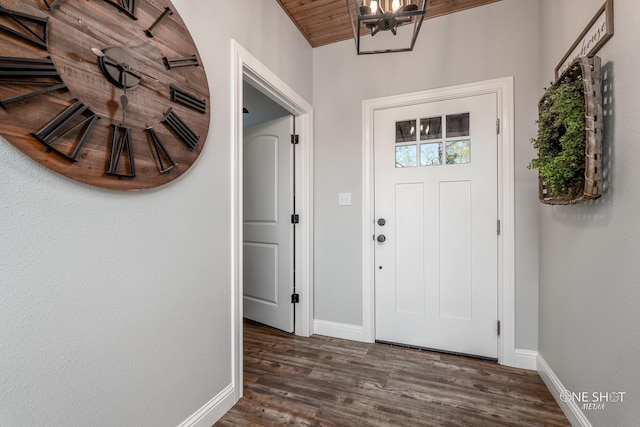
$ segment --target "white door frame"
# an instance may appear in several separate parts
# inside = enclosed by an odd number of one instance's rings
[[[514,255],[515,248],[514,229],[514,145],[514,77],[508,77],[493,80],[366,100],[362,104],[362,114],[363,192],[363,313],[364,341],[375,342],[374,243],[372,237],[375,233],[374,189],[374,152],[373,147],[374,125],[374,112],[378,110],[487,94],[497,94],[497,115],[500,121],[500,133],[498,137],[498,218],[501,222],[501,233],[498,240],[498,318],[501,323],[501,334],[498,339],[498,360],[501,365],[515,366],[515,280]]]
[[[297,226],[295,247],[296,257],[295,274],[296,290],[300,297],[300,303],[296,305],[295,334],[301,336],[308,336],[312,335],[313,303],[313,264],[312,203],[313,199],[312,164],[312,137],[313,109],[307,102],[237,42],[231,39],[231,160],[231,212],[232,232],[231,236],[232,322],[232,365],[235,396],[236,401],[242,397],[243,383],[243,234],[243,178],[243,80],[247,81],[274,101],[295,116],[296,132],[299,136],[300,142],[296,149],[296,213],[300,215],[300,222]]]

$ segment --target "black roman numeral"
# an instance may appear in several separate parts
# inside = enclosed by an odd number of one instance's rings
[[[47,9],[50,10],[51,10],[59,5],[60,2],[64,0],[54,0],[50,2],[49,0],[44,0],[45,4],[47,5]]]
[[[48,18],[43,18],[7,9],[0,5],[0,17],[4,18],[2,24],[0,24],[0,31],[4,32],[12,36],[35,45],[47,51],[48,47]]]
[[[170,108],[165,115],[162,121],[169,129],[173,131],[178,138],[190,149],[194,149],[197,145],[199,140],[199,136],[194,133],[180,118],[173,110],[174,109]]]
[[[163,57],[163,61],[165,66],[168,71],[174,68],[186,67],[191,66],[196,66],[196,67],[200,65],[198,59],[196,55],[193,55],[189,57],[170,59],[166,57]]]
[[[130,129],[122,127],[116,124],[113,124],[113,133],[111,147],[111,151],[109,168],[107,174],[124,177],[136,177],[134,155],[130,133]]]
[[[132,19],[137,20],[136,11],[136,0],[103,0],[112,5],[122,12],[124,13]]]
[[[158,26],[169,16],[173,14],[173,13],[169,7],[166,7],[164,11],[156,20],[146,31],[145,29],[145,34],[150,38],[154,36],[154,33]]]
[[[173,84],[170,84],[171,97],[171,101],[179,103],[195,110],[202,113],[206,113],[207,109],[206,99],[201,99],[197,97],[197,96],[186,91]]]
[[[89,109],[89,108],[79,101],[75,101],[75,103],[66,109],[43,127],[32,135],[47,146],[47,151],[53,151],[70,160],[75,161],[87,137],[95,124],[101,118]]]
[[[146,129],[151,138],[152,143],[154,150],[154,154],[158,163],[159,173],[165,173],[169,171],[175,167],[176,163],[173,161],[168,152],[152,127]]]
[[[12,84],[17,85],[30,85],[45,86],[41,89],[36,90],[14,97],[0,100],[0,105],[5,108],[10,104],[50,92],[60,90],[66,90],[67,88],[60,77],[51,59],[40,59],[7,57],[0,57],[0,85]]]

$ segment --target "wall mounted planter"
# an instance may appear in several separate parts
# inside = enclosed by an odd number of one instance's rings
[[[577,165],[573,162],[569,162],[565,165],[555,165],[554,173],[569,175],[579,173],[574,183],[569,187],[560,192],[546,180],[543,173],[539,173],[539,200],[543,203],[553,205],[561,205],[574,204],[599,198],[602,194],[602,127],[603,123],[602,94],[601,61],[598,56],[577,58],[546,91],[539,104],[539,123],[538,138],[534,143],[539,152],[539,159],[534,160],[530,166],[540,169],[540,163],[544,156],[539,146],[548,143],[542,139],[551,133],[557,136],[577,127],[584,130],[585,135],[584,148],[584,174],[582,179],[582,164]],[[548,125],[548,120],[543,121],[544,109],[557,107],[562,110],[562,106],[550,104],[564,101],[550,98],[552,92],[562,84],[582,82],[580,86],[584,93],[584,118],[580,117],[580,122],[576,124],[575,115],[565,123],[555,124],[558,128],[551,131],[541,128]],[[564,148],[555,141],[554,143],[559,155]],[[550,158],[547,150],[546,159]]]

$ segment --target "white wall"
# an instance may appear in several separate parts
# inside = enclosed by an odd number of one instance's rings
[[[516,348],[537,350],[537,274],[538,270],[537,211],[537,186],[535,174],[525,168],[534,154],[528,141],[535,133],[536,106],[539,95],[538,58],[538,2],[527,0],[504,0],[499,2],[447,16],[425,21],[413,52],[357,57],[353,40],[314,49],[315,179],[315,317],[321,320],[362,326],[362,283],[361,264],[362,227],[361,128],[362,100],[384,96],[511,76],[515,76],[516,194]],[[352,192],[353,206],[337,206],[338,192]]]
[[[0,309],[0,426],[176,426],[213,398],[232,382],[231,363],[230,196],[230,95],[230,39],[235,39],[298,93],[311,102],[312,50],[275,0],[174,0],[174,4],[191,30],[207,71],[211,94],[211,124],[205,148],[196,164],[182,178],[159,189],[136,192],[116,192],[89,187],[58,175],[25,156],[4,139],[0,139]]]
[[[640,207],[640,148],[638,144],[638,117],[640,113],[640,53],[638,46],[640,31],[637,21],[640,16],[640,3],[634,0],[615,0],[615,35],[599,52],[605,73],[604,169],[606,190],[602,198],[588,205],[561,207],[540,206],[540,353],[566,389],[575,392],[627,392],[625,403],[605,404],[604,410],[583,411],[593,426],[636,426],[640,417],[638,398],[640,394],[640,340],[640,309],[640,275],[638,271],[638,256],[640,252],[640,222],[638,214]],[[541,0],[541,87],[553,79],[553,70],[566,51],[601,6],[605,0]]]

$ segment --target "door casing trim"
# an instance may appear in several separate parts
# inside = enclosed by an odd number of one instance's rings
[[[243,81],[247,81],[253,86],[295,116],[296,130],[300,141],[296,148],[296,213],[300,215],[300,222],[296,234],[296,255],[295,276],[300,302],[296,307],[295,334],[308,337],[313,333],[313,174],[312,166],[313,140],[313,107],[235,40],[231,40],[231,89],[230,100],[231,136],[230,140],[231,192],[231,295],[232,378],[236,401],[242,397],[243,389],[243,236],[242,228],[243,220],[243,149],[242,145],[243,127]]]
[[[363,286],[363,339],[368,342],[375,342],[374,244],[373,240],[375,216],[374,207],[374,152],[373,147],[374,125],[374,112],[379,110],[488,94],[497,94],[497,115],[500,121],[500,131],[498,135],[498,218],[501,222],[501,233],[498,239],[498,319],[501,323],[501,333],[498,339],[498,360],[501,365],[515,366],[515,230],[514,179],[515,175],[514,158],[515,151],[514,128],[514,77],[510,76],[491,80],[366,100],[362,102],[362,147],[363,217],[362,244],[363,264],[362,268]]]

